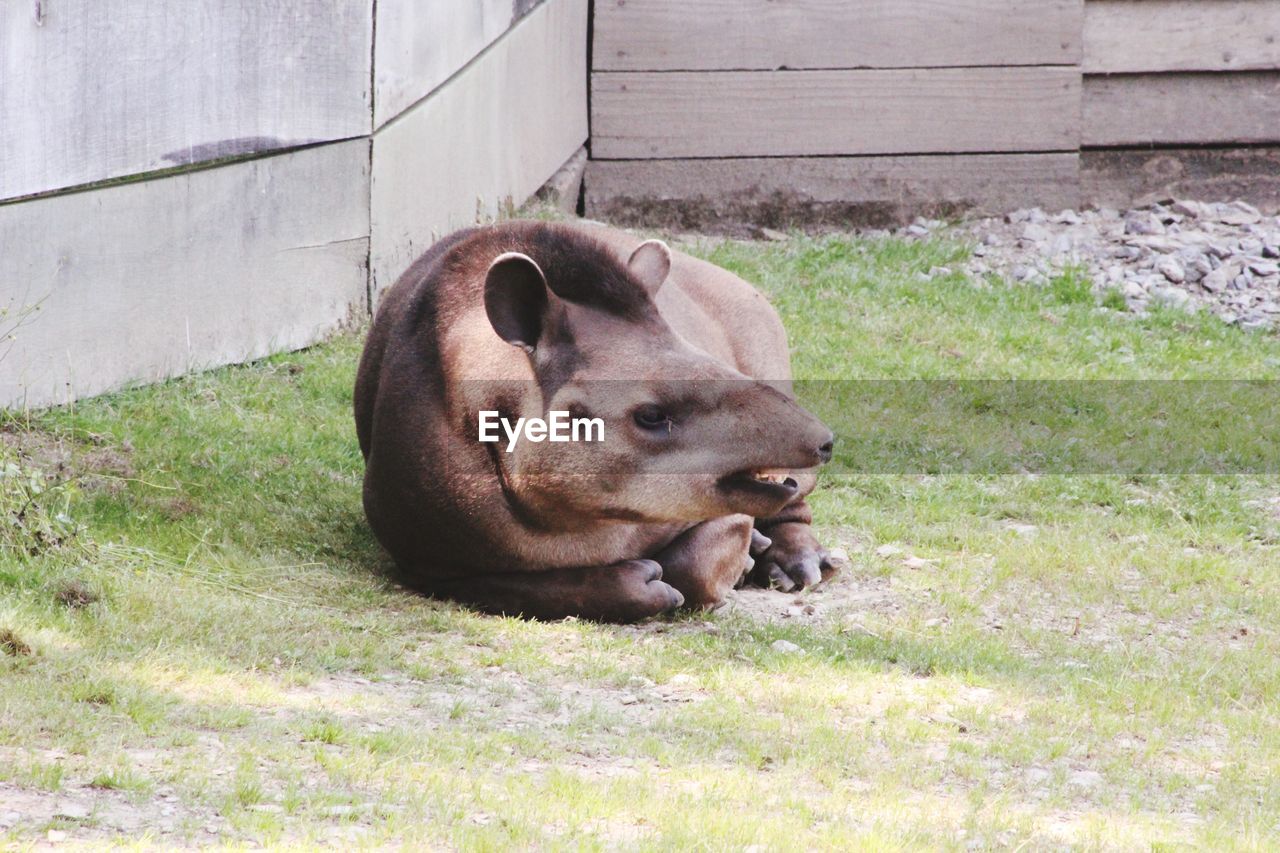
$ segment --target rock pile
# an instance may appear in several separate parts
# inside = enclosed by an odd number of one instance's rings
[[[961,231],[975,246],[965,269],[975,276],[996,273],[1020,282],[1039,283],[1068,266],[1081,267],[1092,279],[1097,292],[1118,291],[1131,311],[1141,312],[1156,304],[1189,311],[1208,310],[1226,322],[1248,329],[1270,328],[1280,322],[1280,217],[1265,215],[1246,202],[1212,203],[1173,201],[1124,212],[1107,209],[1047,213],[1037,208],[1017,211],[1001,219],[981,219],[961,225]],[[941,222],[919,219],[903,232],[917,238],[936,231]]]

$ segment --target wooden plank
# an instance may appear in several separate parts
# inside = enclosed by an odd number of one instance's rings
[[[1173,198],[1223,202],[1242,199],[1273,213],[1280,210],[1280,147],[1251,147],[1238,149],[1206,148],[1146,150],[1107,149],[1082,152],[1081,158],[1082,194],[1086,202],[1122,209]]]
[[[597,72],[592,77],[592,156],[604,159],[831,155],[1075,150],[1079,136],[1079,74],[1071,68],[1022,67],[912,70],[741,72]]]
[[[43,406],[99,393],[136,381],[151,381],[197,369],[246,360],[311,344],[366,307],[368,226],[368,141],[362,139],[167,177],[0,206],[0,307],[15,313],[24,305],[41,304],[32,322],[18,329],[11,348],[0,347],[0,407]]]
[[[585,49],[587,10],[584,0],[547,0],[448,84],[375,134],[373,147],[371,264],[375,293],[386,287],[435,240],[458,228],[497,215],[532,195],[583,143],[587,137]]]
[[[593,69],[619,71],[941,67],[945,66],[1079,64],[1082,0],[863,0],[853,3],[843,0],[697,0],[597,0],[595,5]]]
[[[336,0],[324,3],[263,3],[252,0],[194,0],[181,6],[132,0],[49,0],[0,4],[0,198],[11,198],[196,162],[367,134],[371,126],[370,57],[372,26],[371,0]]]
[[[1095,147],[1154,144],[1262,143],[1280,141],[1280,72],[1245,72],[1237,73],[1086,76],[1083,97],[1083,145]]]
[[[542,0],[457,0],[422,2],[418,0],[378,0],[376,7],[376,45],[374,53],[375,127],[380,127],[426,96],[502,35]]]
[[[1084,72],[1089,73],[1116,73],[1193,71],[1227,71],[1280,69],[1280,4],[1272,0],[1118,0],[1091,0],[1086,6],[1084,25]]]
[[[862,157],[590,161],[585,179],[586,215],[619,224],[692,230],[746,223],[775,227],[803,224],[859,225],[881,227],[902,223],[917,215],[953,215],[961,213],[999,213],[1033,204],[1055,210],[1078,205],[1078,156],[1073,153],[1053,154],[949,155]]]

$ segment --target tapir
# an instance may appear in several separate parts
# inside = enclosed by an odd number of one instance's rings
[[[743,581],[792,590],[816,584],[837,565],[814,537],[807,499],[833,449],[832,431],[793,399],[787,338],[777,313],[757,289],[726,270],[625,232],[591,224],[514,221],[459,231],[441,240],[415,261],[381,299],[358,369],[354,398],[358,442],[366,461],[363,500],[368,522],[409,586],[483,611],[549,620],[570,617],[613,622],[639,621],[681,607],[714,608]],[[604,427],[601,441],[480,441],[480,413],[543,419],[556,410],[596,420]]]

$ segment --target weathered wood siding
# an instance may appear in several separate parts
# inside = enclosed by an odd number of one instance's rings
[[[361,139],[175,176],[0,206],[0,307],[41,306],[0,362],[0,405],[15,406],[60,403],[139,381],[156,380],[196,369],[242,361],[313,342],[365,308],[368,231],[368,139]]]
[[[177,7],[141,0],[0,3],[0,200],[20,198],[0,206],[0,309],[40,308],[0,349],[0,407],[48,404],[312,343],[370,305],[371,267],[383,286],[436,236],[524,201],[581,147],[587,135],[586,82],[587,0],[377,0],[378,57],[374,64],[374,0],[290,4],[200,0]]]
[[[1082,185],[1078,152],[1117,148],[1117,163],[1134,147],[1280,143],[1280,3],[1275,0],[884,0],[597,0],[592,65],[592,157],[586,176],[586,203],[590,214],[674,222],[705,221],[710,210],[761,222],[834,217],[840,212],[871,220],[884,213],[1055,203],[1072,198],[1087,202],[1101,183],[1124,174],[1106,164],[1106,153],[1090,157],[1090,178]],[[1133,190],[1157,180],[1134,175]],[[1112,200],[1124,193],[1117,185],[1104,193]],[[1196,186],[1239,186],[1231,181]]]
[[[375,126],[379,127],[431,93],[488,46],[493,43],[543,0],[378,0],[376,5],[375,88]]]
[[[604,71],[750,70],[850,68],[912,68],[1008,65],[1079,64],[1081,49],[1081,0],[788,0],[596,0],[594,69]]]
[[[1083,68],[1085,74],[1156,73],[1187,71],[1238,71],[1275,69],[1280,66],[1280,4],[1272,0],[1090,0],[1086,6],[1084,33],[1085,50]]]
[[[1086,7],[1082,146],[1091,147],[1158,145],[1265,143],[1280,141],[1280,3],[1270,0],[1090,0]]]
[[[585,0],[547,0],[515,26],[509,36],[484,53],[448,85],[380,131],[374,139],[372,199],[372,287],[375,295],[390,285],[403,270],[436,239],[466,225],[494,217],[530,196],[587,140],[585,49],[588,20]]]
[[[625,159],[1073,150],[1079,139],[1079,75],[1066,67],[977,68],[750,72],[674,72],[598,73],[594,75],[592,154],[599,159]]]
[[[0,4],[0,200],[155,170],[368,134],[371,122],[370,57],[372,26],[371,0],[334,0],[324,3],[265,3],[254,0],[196,0],[178,5],[130,0],[50,0]]]

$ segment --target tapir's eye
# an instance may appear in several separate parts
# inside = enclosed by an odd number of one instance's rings
[[[649,404],[637,408],[633,415],[635,423],[643,429],[653,431],[669,431],[671,426],[671,420],[668,414],[658,405]]]

